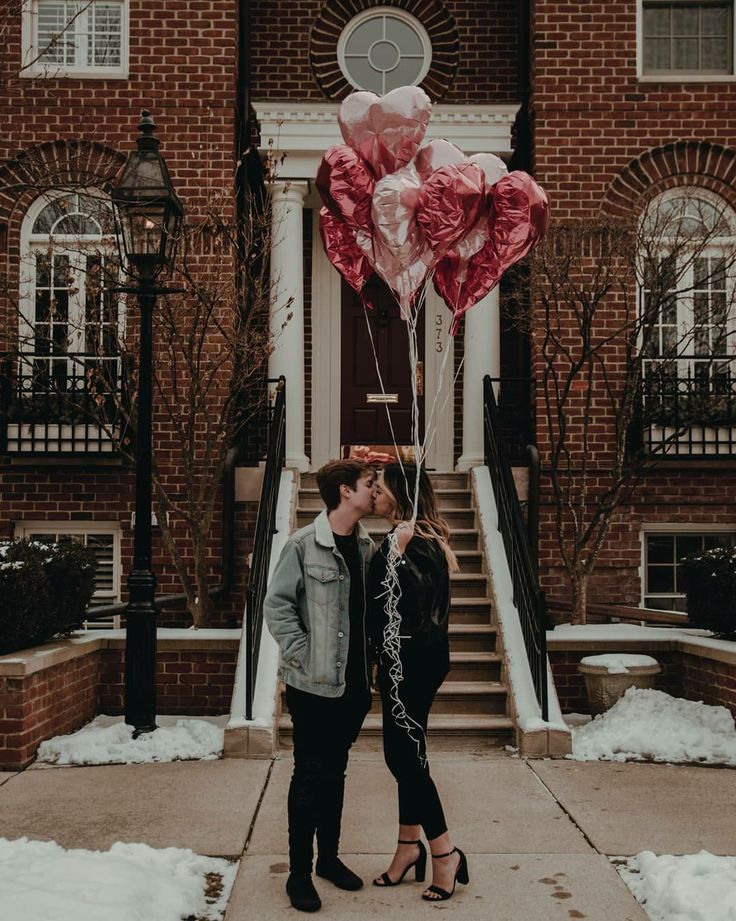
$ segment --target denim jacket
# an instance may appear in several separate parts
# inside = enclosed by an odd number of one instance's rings
[[[346,563],[336,547],[327,514],[325,509],[312,523],[291,535],[275,567],[264,604],[264,618],[280,649],[281,658],[279,672],[280,679],[293,687],[323,697],[339,697],[344,693],[346,663],[349,645],[349,609],[350,577]],[[357,534],[365,587],[368,567],[375,545],[363,525],[358,521]]]

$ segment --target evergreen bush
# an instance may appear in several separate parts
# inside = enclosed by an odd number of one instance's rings
[[[723,638],[736,639],[736,547],[718,547],[684,557],[680,562],[683,584],[686,592],[688,621],[692,626],[710,630]]]
[[[79,543],[71,542],[48,544],[31,539],[21,539],[0,546],[0,655],[45,642],[56,636],[66,634],[83,620],[85,612],[93,594],[96,562],[93,552]]]

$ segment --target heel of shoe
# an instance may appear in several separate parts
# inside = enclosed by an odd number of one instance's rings
[[[467,859],[465,854],[459,849],[456,850],[460,856],[460,860],[456,876],[457,881],[466,886],[469,882],[469,877]]]
[[[417,882],[424,882],[426,873],[427,853],[423,843],[420,840],[419,844],[420,848],[420,854],[415,864],[415,878]]]

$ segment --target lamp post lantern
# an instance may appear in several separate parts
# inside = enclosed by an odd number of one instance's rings
[[[137,295],[140,307],[140,333],[136,438],[136,484],[133,568],[128,578],[129,600],[126,613],[125,676],[125,722],[135,727],[135,735],[156,729],[156,622],[154,605],[156,581],[151,565],[152,376],[153,359],[152,338],[152,317],[157,295],[165,290],[155,284],[158,276],[172,269],[183,213],[182,205],[173,188],[166,164],[158,149],[159,141],[154,135],[155,125],[148,111],[144,110],[139,127],[141,135],[137,140],[137,149],[129,154],[119,180],[112,191],[112,201],[116,217],[116,231],[123,265],[135,284],[122,290]]]

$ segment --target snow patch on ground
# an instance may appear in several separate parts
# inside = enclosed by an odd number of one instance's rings
[[[661,691],[630,688],[622,698],[607,712],[598,716],[587,725],[572,729],[572,754],[566,757],[581,761],[634,761],[643,760],[660,762],[718,764],[736,767],[736,730],[733,717],[727,708],[673,697]]]
[[[66,850],[54,842],[0,838],[0,902],[4,918],[26,921],[123,921],[178,921],[190,917],[212,921],[222,920],[238,866],[224,860],[200,856],[189,850],[173,848],[154,849],[144,844],[115,843],[108,851]],[[206,878],[210,874],[218,874],[222,879],[222,888],[215,901],[206,898]]]
[[[607,668],[608,674],[627,674],[630,668],[658,666],[657,660],[650,656],[639,654],[610,653],[604,654],[587,656],[582,658],[580,664]]]
[[[61,765],[99,765],[103,764],[169,762],[179,760],[213,760],[221,757],[224,741],[224,730],[208,721],[192,719],[178,719],[173,726],[159,726],[154,732],[142,734],[139,738],[133,739],[133,727],[119,721],[111,725],[101,725],[96,721],[69,735],[55,737],[40,744],[37,755],[37,762]]]
[[[684,856],[656,855],[650,851],[644,851],[632,857],[612,859],[624,881],[646,911],[651,921],[736,921],[736,857],[716,856],[702,849],[699,853]]]

